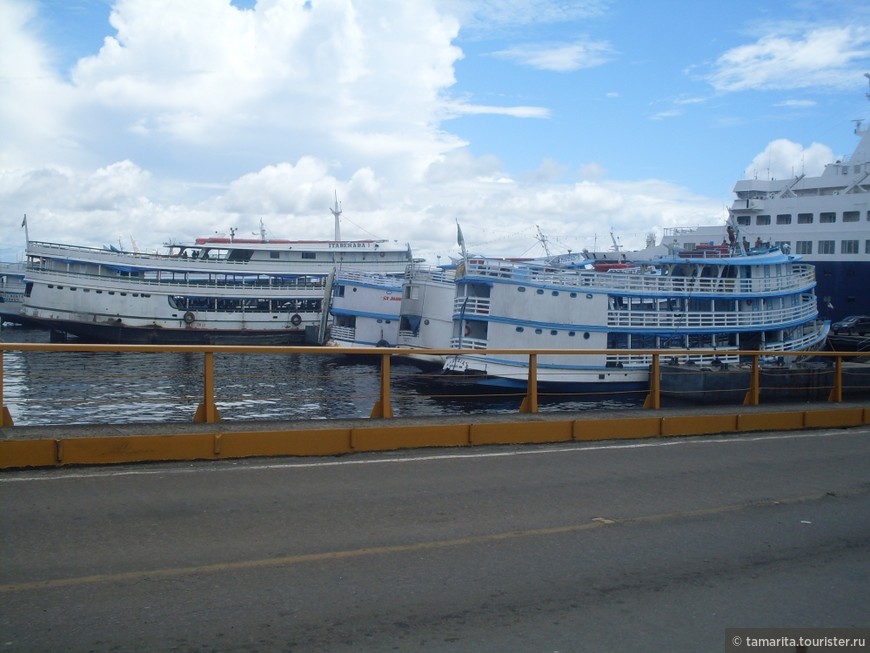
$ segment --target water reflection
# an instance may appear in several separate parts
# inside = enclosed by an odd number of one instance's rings
[[[92,352],[51,352],[11,351],[3,353],[4,399],[16,425],[46,425],[100,423],[190,422],[203,395],[203,354]],[[222,420],[300,420],[368,417],[379,396],[379,360],[337,355],[305,356],[282,354],[215,354],[215,398]],[[394,416],[414,416],[479,413],[515,413],[522,400],[521,392],[472,396],[435,382],[436,377],[413,364],[394,360],[391,365],[391,393]],[[0,342],[49,342],[49,334],[44,331],[19,327],[4,327],[0,332]],[[581,410],[601,407],[603,402],[542,397],[540,410]],[[620,406],[637,403],[630,399],[609,403]]]

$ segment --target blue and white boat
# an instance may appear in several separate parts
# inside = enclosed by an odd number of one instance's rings
[[[409,266],[404,279],[397,345],[410,351],[404,356],[420,363],[442,366],[446,356],[426,353],[428,349],[449,349],[453,330],[453,309],[455,293],[455,283],[456,265],[452,263],[447,265],[431,266],[417,264]]]
[[[0,263],[0,322],[26,323],[26,319],[20,314],[25,292],[24,269],[24,263]]]
[[[333,280],[330,307],[331,324],[328,345],[340,347],[396,347],[398,338],[400,310],[402,299],[403,275],[391,275],[351,270],[341,270],[336,272]]]
[[[820,345],[828,333],[829,323],[818,320],[814,267],[776,248],[746,253],[740,248],[712,246],[644,258],[635,252],[628,261],[568,267],[529,262],[469,257],[457,270],[451,348],[481,350],[448,357],[443,370],[483,384],[512,387],[525,386],[528,376],[528,355],[485,354],[487,350],[531,349],[544,350],[537,356],[537,379],[543,387],[557,387],[636,390],[648,386],[651,356],[642,352],[630,354],[624,350],[664,349],[674,351],[669,362],[737,363],[739,349],[769,352],[812,350]],[[695,350],[716,350],[716,356],[695,354]]]

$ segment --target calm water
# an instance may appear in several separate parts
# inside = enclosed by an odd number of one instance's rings
[[[3,356],[3,399],[17,425],[155,422],[190,422],[202,397],[203,354],[54,352],[8,351]],[[222,420],[288,420],[368,417],[378,397],[379,362],[339,355],[305,356],[278,354],[215,355],[215,400]],[[394,416],[409,416],[516,412],[521,400],[519,396],[469,396],[434,382],[431,371],[424,371],[416,366],[394,360],[391,365],[391,393]],[[636,397],[620,401],[566,401],[541,397],[540,411],[579,410],[609,406],[637,405]],[[0,342],[49,342],[49,332],[8,325],[0,331]]]

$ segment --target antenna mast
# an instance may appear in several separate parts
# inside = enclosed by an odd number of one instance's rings
[[[342,212],[339,203],[337,199],[337,191],[335,191],[335,207],[330,209],[330,210],[334,217],[335,224],[334,228],[335,236],[335,241],[337,242],[341,241],[340,230],[340,216]]]

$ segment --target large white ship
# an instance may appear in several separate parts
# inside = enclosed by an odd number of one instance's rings
[[[194,242],[169,245],[167,253],[143,253],[28,240],[26,253],[25,292],[21,313],[25,318],[55,332],[103,342],[162,344],[287,344],[318,342],[325,332],[330,284],[336,270],[358,270],[400,275],[412,260],[410,246],[387,240],[341,240],[339,228],[340,211],[336,201],[334,241],[267,239],[262,228],[259,240],[219,237],[197,238]]]
[[[816,291],[821,316],[834,321],[855,314],[870,315],[870,164],[870,130],[862,128],[862,122],[858,120],[854,132],[861,139],[850,158],[829,163],[821,175],[812,177],[802,174],[789,179],[771,180],[755,179],[738,181],[734,188],[735,197],[725,225],[666,229],[662,242],[667,245],[678,245],[690,250],[699,244],[717,244],[732,235],[746,247],[776,245],[799,256],[816,267]]]

